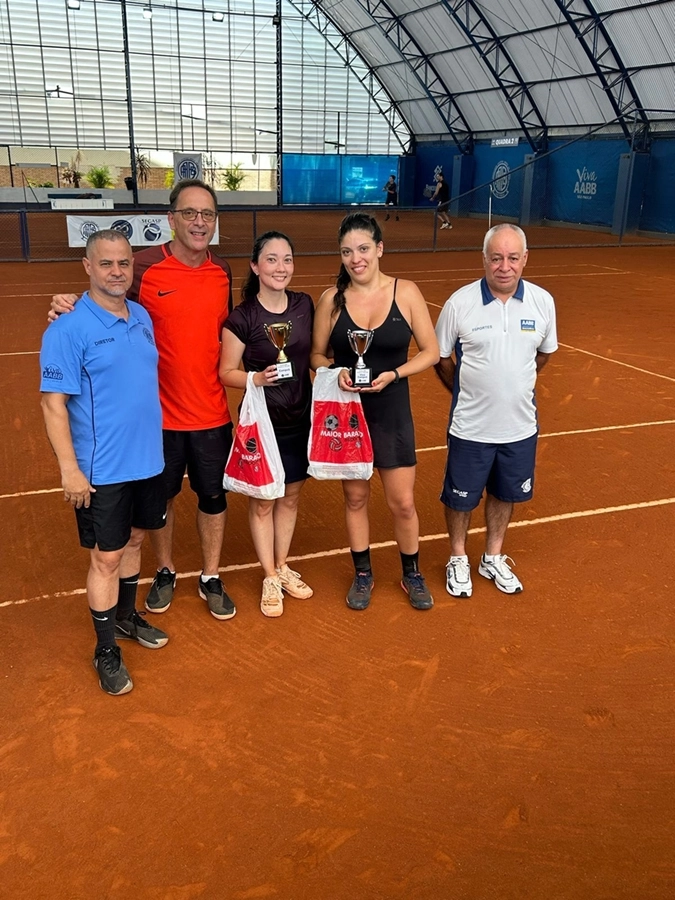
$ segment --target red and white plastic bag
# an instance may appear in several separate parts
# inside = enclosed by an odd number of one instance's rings
[[[373,449],[359,394],[346,393],[339,388],[338,381],[341,370],[319,367],[314,381],[311,416],[312,422],[308,447],[309,466],[308,474],[317,479],[356,479],[369,480],[373,471]]]
[[[285,473],[267,406],[263,387],[256,386],[253,381],[254,372],[248,372],[247,385],[240,411],[239,421],[234,435],[233,444],[225,467],[223,485],[225,489],[258,499],[273,500],[285,495]]]

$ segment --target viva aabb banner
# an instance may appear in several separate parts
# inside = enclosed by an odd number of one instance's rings
[[[85,216],[71,215],[67,216],[68,243],[70,247],[84,247],[90,235],[100,230],[111,229],[121,232],[129,241],[132,246],[147,246],[169,242],[173,235],[168,223],[167,215],[134,215],[124,216]],[[218,224],[211,244],[219,244],[219,232]]]

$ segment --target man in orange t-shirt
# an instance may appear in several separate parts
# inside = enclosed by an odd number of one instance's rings
[[[134,282],[127,296],[145,306],[152,319],[159,356],[159,386],[163,417],[164,475],[168,496],[167,525],[150,538],[157,557],[157,572],[144,605],[151,613],[164,613],[172,602],[177,573],[173,561],[174,499],[180,491],[186,471],[192,489],[198,496],[197,527],[201,545],[203,569],[197,591],[206,602],[212,615],[221,620],[232,618],[237,612],[218,575],[226,518],[226,495],[222,486],[223,473],[232,441],[232,424],[225,391],[218,377],[222,326],[232,307],[232,281],[229,263],[208,251],[217,224],[217,198],[212,188],[198,180],[179,181],[170,194],[168,219],[175,236],[169,243],[134,253]],[[58,313],[73,309],[74,295],[54,297],[53,308]]]

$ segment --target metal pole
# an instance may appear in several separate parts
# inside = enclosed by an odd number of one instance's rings
[[[281,0],[277,0],[275,14],[272,21],[276,29],[276,103],[277,107],[276,124],[276,140],[277,174],[276,182],[277,194],[277,207],[281,206],[283,195],[282,188],[283,168],[282,164],[283,144],[282,134],[283,120],[282,102],[283,98],[282,67],[282,7]]]
[[[492,191],[490,191],[489,199],[488,204],[488,231],[492,226]]]
[[[126,0],[121,0],[121,10],[126,87],[126,97],[128,116],[128,125],[130,149],[130,167],[132,180],[133,200],[134,207],[138,207],[139,203],[137,179],[136,154],[132,105],[129,47],[127,15],[127,9]]]

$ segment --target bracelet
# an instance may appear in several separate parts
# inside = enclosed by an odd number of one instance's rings
[[[400,374],[397,369],[392,370],[394,371],[394,377],[395,375],[393,383],[395,384],[399,383],[400,379]]]

